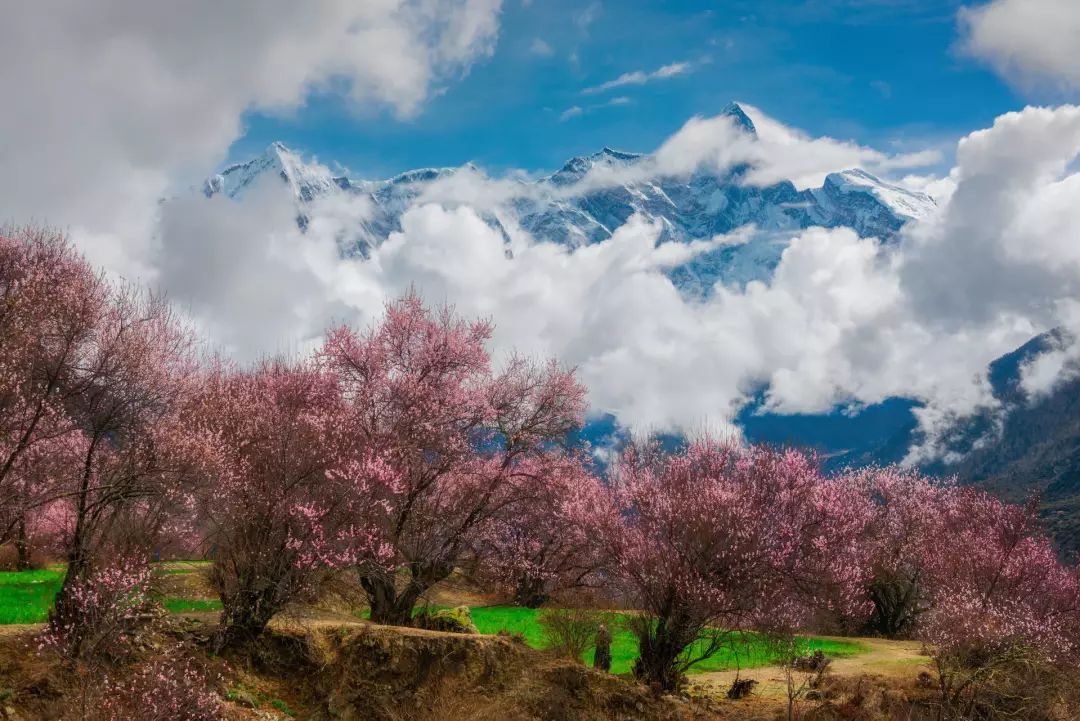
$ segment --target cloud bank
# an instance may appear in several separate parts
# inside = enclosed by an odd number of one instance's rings
[[[280,347],[283,338],[295,349],[312,345],[332,319],[368,323],[378,315],[381,302],[415,286],[432,302],[450,302],[467,315],[489,316],[497,323],[496,350],[555,355],[578,368],[595,410],[610,412],[635,429],[734,431],[731,420],[752,392],[766,386],[766,409],[783,413],[812,413],[904,395],[926,403],[918,413],[927,442],[912,450],[910,460],[940,455],[939,434],[959,417],[996,405],[985,376],[987,363],[1049,327],[1080,328],[1080,258],[1074,240],[1080,233],[1080,176],[1074,162],[1080,150],[1080,107],[1012,112],[958,142],[956,164],[945,181],[953,189],[935,215],[906,227],[898,243],[887,246],[846,229],[813,228],[793,235],[771,280],[734,288],[717,286],[708,298],[686,298],[665,272],[723,244],[747,242],[754,230],[684,244],[661,241],[662,227],[635,215],[604,242],[577,248],[537,241],[516,225],[507,201],[522,184],[469,172],[420,196],[401,218],[401,228],[363,258],[340,260],[335,238],[367,217],[370,207],[343,196],[311,209],[312,225],[302,234],[281,207],[292,208],[287,186],[273,182],[239,203],[217,198],[164,208],[162,282],[174,297],[191,299],[193,313],[207,317],[211,332],[241,355]],[[895,163],[877,151],[816,139],[766,123],[757,157],[770,162],[780,137],[821,152],[820,165],[855,156]],[[1033,395],[1059,381],[1077,350],[1065,344],[1025,375],[1025,385]],[[687,146],[686,128],[662,146],[655,161],[663,164],[665,149]],[[508,238],[484,220],[496,212]],[[201,267],[229,267],[223,276],[198,272]],[[259,290],[268,286],[280,290],[271,300]]]

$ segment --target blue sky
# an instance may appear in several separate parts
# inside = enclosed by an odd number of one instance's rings
[[[955,0],[777,0],[709,2],[628,0],[586,3],[553,0],[524,3],[514,0],[504,6],[495,55],[476,63],[465,78],[449,83],[412,117],[397,117],[391,110],[357,109],[330,90],[289,116],[246,115],[246,133],[230,150],[231,160],[246,159],[277,139],[326,161],[342,163],[357,177],[381,177],[415,167],[458,165],[470,160],[493,172],[517,167],[532,170],[554,169],[570,156],[592,152],[605,145],[631,150],[650,151],[693,115],[713,115],[733,99],[748,102],[786,123],[815,134],[855,140],[887,150],[941,145],[947,152],[957,137],[988,124],[1000,113],[1022,107],[1026,101],[992,71],[960,50]],[[689,63],[686,73],[588,95],[581,91],[634,71],[649,73],[671,63]],[[562,120],[563,112],[577,105],[586,111]]]

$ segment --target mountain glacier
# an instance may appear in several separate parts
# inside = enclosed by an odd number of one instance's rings
[[[604,148],[593,155],[572,158],[553,174],[537,178],[516,176],[500,181],[499,201],[476,211],[507,238],[510,226],[518,226],[539,241],[579,246],[602,242],[636,213],[660,225],[662,239],[682,242],[711,238],[751,225],[754,230],[744,242],[723,244],[670,272],[678,287],[690,293],[705,293],[717,281],[739,285],[769,276],[795,231],[813,226],[850,227],[861,236],[891,242],[905,222],[929,214],[936,205],[930,196],[891,184],[857,168],[827,175],[821,187],[800,190],[789,180],[762,187],[745,182],[746,164],[720,169],[700,169],[688,175],[676,176],[654,172],[653,156]],[[280,143],[274,143],[261,155],[245,163],[231,165],[206,181],[204,193],[239,198],[266,175],[275,174],[290,187],[297,206],[297,223],[305,229],[319,201],[338,196],[366,199],[371,209],[347,238],[338,238],[345,254],[363,254],[400,228],[401,216],[418,202],[470,203],[445,192],[457,181],[493,182],[470,164],[457,168],[428,168],[409,171],[385,180],[362,180],[334,174],[324,166],[309,162]],[[734,103],[724,112],[742,133],[755,134],[754,122]]]

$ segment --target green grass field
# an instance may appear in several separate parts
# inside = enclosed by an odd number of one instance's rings
[[[54,566],[45,569],[20,572],[0,572],[0,624],[38,623],[45,621],[54,598],[60,587],[63,576],[63,568]]]
[[[495,606],[471,608],[471,615],[480,633],[493,634],[503,629],[512,633],[520,633],[528,645],[542,649],[547,643],[538,619],[539,611],[534,609]],[[693,666],[689,672],[693,673],[765,666],[776,662],[778,656],[762,637],[746,633],[734,647],[725,647],[708,659]],[[612,673],[629,673],[638,652],[637,640],[631,632],[622,627],[625,614],[614,614],[613,623],[609,624],[612,634]],[[864,647],[856,641],[849,641],[808,637],[799,639],[799,644],[805,652],[820,650],[830,657],[852,656],[865,651]],[[584,661],[591,663],[593,653],[589,651]]]
[[[46,621],[55,596],[63,581],[64,569],[63,565],[55,565],[39,570],[16,572],[0,572],[0,625],[40,623]],[[220,610],[221,606],[217,599],[197,599],[166,597],[160,603],[172,613]],[[195,572],[207,564],[197,561],[155,563],[155,573],[171,575]]]
[[[40,570],[21,572],[0,572],[0,624],[40,623],[45,621],[63,579],[63,565],[57,565]],[[494,634],[502,630],[521,635],[527,644],[535,648],[544,648],[547,644],[538,610],[504,606],[489,606],[471,608],[472,617],[480,633]],[[695,665],[690,672],[701,672],[765,666],[775,662],[778,656],[764,638],[746,633],[738,644],[723,648],[710,658]],[[624,614],[613,614],[609,626],[613,634],[612,653],[612,673],[629,673],[637,654],[637,642],[632,633],[623,627]],[[865,650],[857,641],[850,641],[807,637],[798,640],[805,652],[820,650],[831,657],[852,656]],[[177,613],[221,610],[218,599],[173,597],[159,599],[168,612]],[[197,572],[205,566],[205,562],[166,562],[155,565],[155,574],[170,575]],[[591,663],[591,650],[584,660]]]

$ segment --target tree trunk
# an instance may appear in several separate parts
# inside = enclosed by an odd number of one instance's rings
[[[73,589],[76,583],[86,579],[89,569],[89,561],[80,544],[75,546],[69,555],[66,572],[61,586],[49,615],[49,622],[52,627],[62,630],[68,641],[71,659],[78,658],[82,655],[86,640],[86,627],[84,609],[73,593]]]
[[[67,567],[62,585],[56,597],[53,609],[50,615],[50,623],[56,626],[68,628],[73,637],[73,648],[76,654],[81,650],[80,631],[84,621],[79,602],[73,598],[72,591],[74,584],[85,579],[90,565],[87,523],[90,482],[92,477],[94,455],[99,439],[95,436],[88,447],[84,460],[75,512],[75,523],[70,542]]]
[[[418,564],[409,567],[409,579],[404,588],[399,589],[396,582],[396,576],[383,574],[373,575],[360,574],[361,586],[368,598],[370,607],[370,620],[380,624],[405,626],[411,625],[413,609],[421,597],[437,583],[449,577],[454,567],[443,564]]]
[[[515,604],[524,608],[535,609],[540,607],[549,600],[549,595],[545,592],[543,579],[537,578],[528,574],[523,574],[519,579],[515,590],[514,599]]]
[[[361,584],[368,598],[370,607],[370,620],[377,624],[407,626],[411,624],[413,608],[420,596],[427,588],[421,588],[411,583],[399,593],[392,578],[370,578],[362,577]]]
[[[31,570],[32,566],[31,551],[28,538],[25,513],[20,513],[16,529],[16,535],[14,541],[17,556],[16,559],[16,570],[21,571]]]
[[[870,593],[875,608],[867,624],[868,630],[888,638],[904,638],[909,637],[919,612],[919,599],[917,582],[904,579],[875,581],[871,586]]]
[[[243,592],[223,600],[223,608],[218,628],[212,642],[213,652],[220,654],[223,650],[240,648],[249,644],[259,638],[272,618],[278,610],[266,594]]]
[[[656,626],[639,635],[639,656],[633,667],[634,675],[652,686],[657,686],[661,691],[672,692],[678,690],[682,678],[676,666],[677,659],[685,648],[676,638],[682,634],[675,633],[661,620]]]

